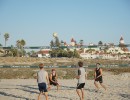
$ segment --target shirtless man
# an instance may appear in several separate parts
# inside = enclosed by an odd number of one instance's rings
[[[55,69],[52,69],[52,73],[51,73],[49,78],[50,84],[51,85],[57,86],[57,92],[59,90],[59,86],[58,79],[57,81],[58,76]]]
[[[100,67],[100,63],[98,63],[97,62],[96,67],[94,71],[94,83],[97,89],[96,92],[100,89],[99,88],[97,82],[99,82],[102,87],[106,90],[105,84],[104,86],[103,84],[102,71],[102,69]]]

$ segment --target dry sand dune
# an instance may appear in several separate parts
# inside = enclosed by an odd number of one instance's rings
[[[105,83],[107,87],[107,91],[105,91],[101,88],[99,92],[95,92],[95,88],[93,82],[93,80],[88,80],[86,81],[85,92],[85,100],[130,100],[130,73],[125,73],[117,75],[111,75],[110,73],[106,72],[104,74],[104,85]],[[37,100],[38,92],[39,92],[38,89],[36,80],[32,79],[1,79],[0,82],[0,100]],[[75,91],[75,88],[77,80],[75,79],[73,80],[59,80],[60,84],[62,85],[59,91],[57,93],[56,88],[57,87],[52,87],[52,89],[53,90],[49,91],[49,100],[79,100],[79,99]],[[41,100],[45,100],[43,96],[41,99]]]
[[[13,65],[11,66],[17,65],[15,66],[19,65],[23,66],[21,65],[28,65],[26,66],[31,65],[29,66],[34,65],[38,65],[40,63],[44,63],[44,65],[49,66],[53,66],[51,65],[56,66],[68,66],[77,64],[78,61],[83,61],[85,66],[90,65],[92,65],[98,62],[104,65],[111,64],[116,64],[114,65],[118,64],[116,65],[121,64],[129,64],[130,60],[109,60],[97,59],[91,60],[93,59],[88,59],[72,58],[39,58],[35,57],[37,58],[33,57],[0,57],[0,65]]]

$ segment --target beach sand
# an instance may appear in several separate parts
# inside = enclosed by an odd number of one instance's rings
[[[104,82],[105,86],[106,84],[107,90],[106,92],[102,87],[98,92],[95,92],[95,87],[93,83],[93,80],[86,80],[85,91],[85,99],[83,100],[130,100],[130,73],[125,73],[117,75],[114,75],[110,73],[106,72],[103,74]],[[38,93],[39,93],[36,80],[34,79],[0,79],[0,100],[37,100]],[[61,85],[59,92],[58,90],[57,92],[56,87],[53,86],[51,90],[49,92],[49,100],[79,100],[75,90],[77,82],[77,80],[75,79],[69,79],[67,80],[59,80],[59,82]],[[41,100],[45,100],[43,95],[41,98]]]

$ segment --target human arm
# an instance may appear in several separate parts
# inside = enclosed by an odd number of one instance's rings
[[[47,72],[46,79],[48,86],[50,86],[49,77],[48,78],[48,74]]]
[[[55,81],[57,81],[58,77],[58,75],[56,73]]]
[[[94,69],[94,79],[96,79],[96,69]]]
[[[38,72],[35,78],[37,79],[37,83],[38,81]]]
[[[85,74],[85,79],[87,79],[88,78],[87,73],[88,75],[87,70]]]
[[[78,71],[78,75],[76,77],[78,80],[80,78],[81,72],[79,68]]]

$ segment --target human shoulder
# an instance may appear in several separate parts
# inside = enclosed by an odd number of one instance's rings
[[[51,76],[52,76],[52,73],[48,74]]]
[[[102,68],[98,69],[101,71],[102,71]]]
[[[56,76],[59,74],[55,73]]]
[[[46,74],[47,73],[48,75],[48,72],[44,70]]]
[[[47,75],[48,75],[48,72],[45,70],[43,70],[43,73]]]
[[[81,68],[85,71],[87,70],[83,67]]]

